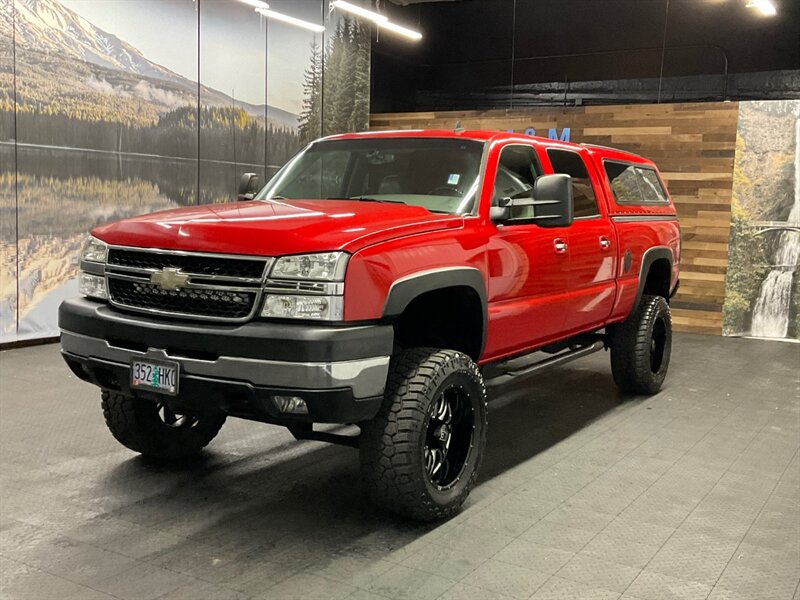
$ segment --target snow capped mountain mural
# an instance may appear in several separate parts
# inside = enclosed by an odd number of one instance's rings
[[[253,172],[265,182],[307,142],[324,134],[368,128],[370,43],[368,31],[335,14],[329,17],[326,36],[259,19],[250,6],[236,0],[0,0],[0,343],[58,335],[57,308],[63,299],[77,294],[78,254],[88,231],[111,221],[172,207],[232,201],[242,173]],[[314,19],[323,13],[323,0],[269,0],[274,7]]]
[[[48,52],[55,52],[103,67],[121,70],[129,73],[173,81],[180,79],[179,75],[147,59],[139,50],[116,36],[97,27],[56,0],[16,0],[16,29],[18,42],[28,48]]]
[[[97,93],[118,96],[120,105],[131,108],[131,112],[146,118],[154,113],[162,114],[182,106],[197,104],[198,82],[183,76],[149,59],[138,49],[118,36],[95,25],[57,0],[14,0],[14,27],[19,51],[17,58],[24,68],[29,65],[34,75],[47,75],[41,65],[47,62],[49,70],[60,78],[65,87],[65,93],[79,104],[96,102],[86,97]],[[293,128],[297,127],[298,116],[276,107],[237,101],[234,105],[255,117],[263,117],[268,109],[270,119],[275,125]],[[214,107],[231,107],[235,102],[230,95],[205,85],[199,87],[203,105]],[[12,18],[0,19],[0,39],[11,39]],[[40,81],[34,84],[35,89],[53,83]],[[114,3],[107,0],[98,0],[112,7]],[[51,106],[48,110],[59,111],[61,107]],[[34,94],[36,102],[43,100]],[[143,103],[150,106],[135,106]]]

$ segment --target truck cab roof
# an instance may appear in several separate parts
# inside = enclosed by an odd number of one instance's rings
[[[484,142],[525,141],[533,141],[540,146],[577,150],[585,150],[597,160],[608,159],[654,166],[652,161],[633,153],[609,147],[591,144],[567,142],[539,136],[533,136],[521,133],[493,130],[462,130],[424,129],[409,129],[407,130],[391,130],[341,134],[326,137],[321,140],[359,139],[370,138],[435,138],[466,139]]]

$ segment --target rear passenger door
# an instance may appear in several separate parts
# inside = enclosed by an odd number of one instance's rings
[[[563,331],[565,318],[569,308],[569,254],[565,249],[568,227],[542,227],[533,220],[533,206],[514,206],[511,220],[499,225],[488,241],[489,297],[489,316],[491,323],[488,332],[487,345],[494,357],[517,353],[558,338]],[[496,207],[503,198],[530,196],[536,178],[542,173],[534,146],[509,143],[500,151],[492,201]]]
[[[579,152],[557,148],[548,148],[547,154],[554,172],[572,176],[574,204],[574,221],[569,230],[570,276],[569,280],[570,306],[566,319],[565,330],[575,333],[592,329],[602,325],[610,314],[614,304],[616,287],[615,279],[617,255],[615,233],[610,220],[605,217],[605,207],[600,208],[598,199],[601,191],[594,186],[589,171],[591,167]]]

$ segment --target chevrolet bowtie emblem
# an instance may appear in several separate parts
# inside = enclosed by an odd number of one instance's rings
[[[165,268],[160,271],[153,273],[150,278],[150,282],[159,286],[165,290],[176,290],[180,289],[188,283],[190,278],[189,275],[182,273],[179,269],[169,268]]]

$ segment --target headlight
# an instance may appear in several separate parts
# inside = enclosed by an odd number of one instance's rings
[[[93,237],[89,237],[83,247],[80,258],[82,261],[103,263],[106,261],[108,246],[103,242]]]
[[[79,274],[79,293],[85,296],[104,300],[108,298],[105,277],[82,272]]]
[[[343,281],[349,255],[343,252],[329,252],[324,253],[290,256],[281,257],[276,262],[271,271],[271,277],[277,279],[298,279],[332,281]]]
[[[281,295],[270,294],[266,296],[261,313],[261,317],[324,320],[343,320],[343,296],[320,296],[291,294]]]

